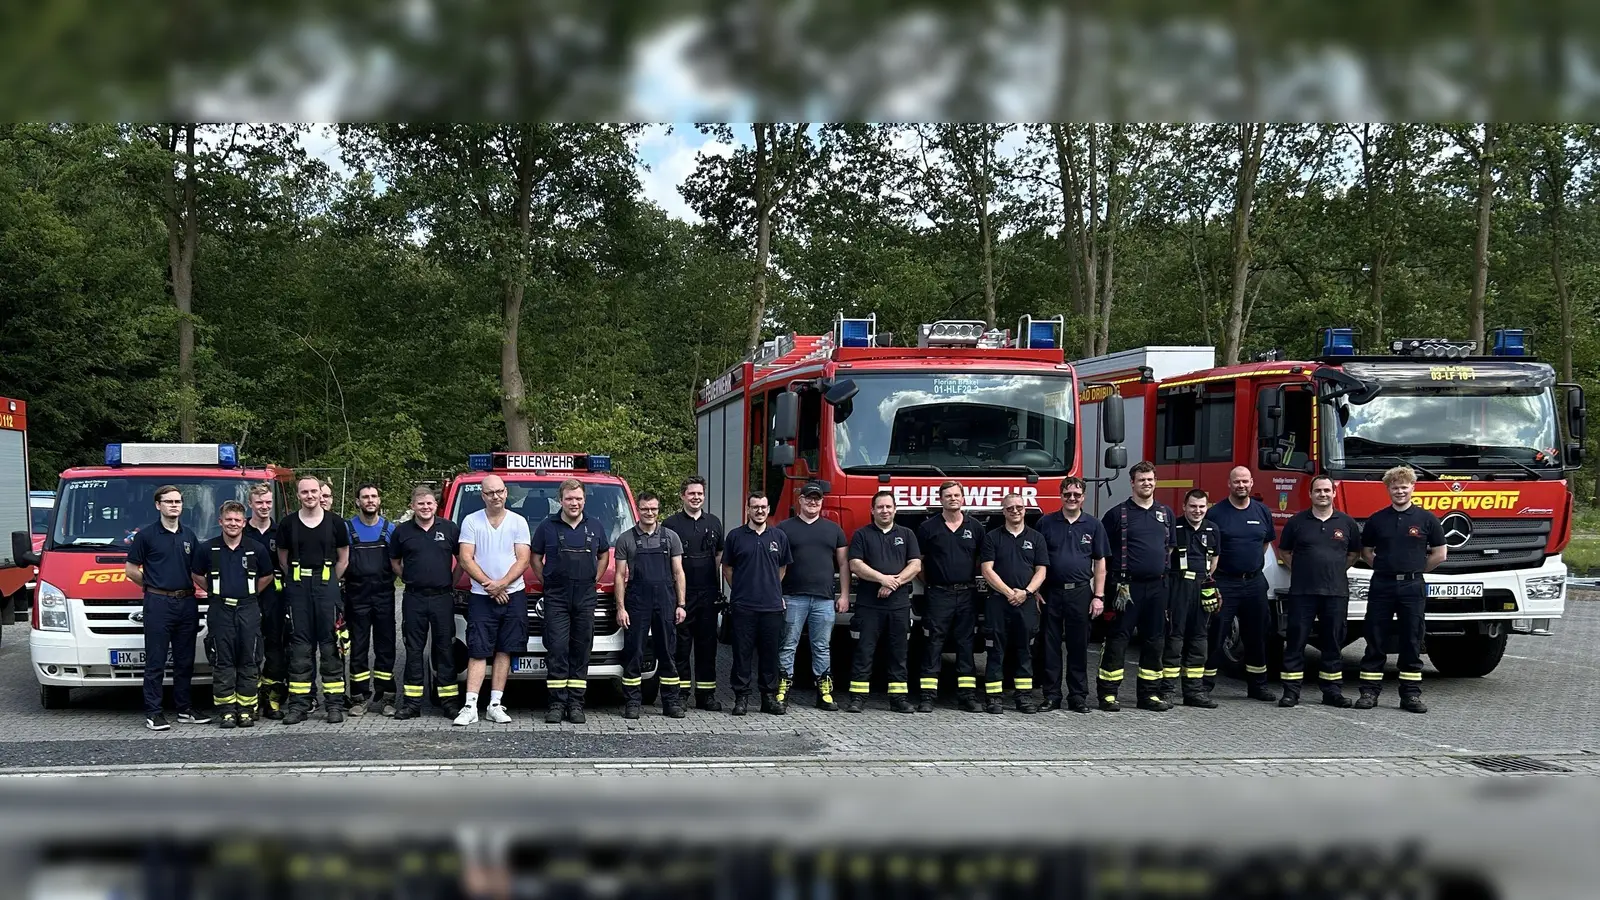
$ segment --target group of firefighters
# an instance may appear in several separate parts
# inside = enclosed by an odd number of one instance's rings
[[[1398,637],[1401,709],[1426,713],[1420,691],[1426,573],[1444,561],[1446,549],[1438,518],[1410,501],[1416,475],[1403,466],[1384,474],[1392,503],[1361,525],[1333,508],[1334,482],[1322,475],[1310,482],[1312,505],[1277,528],[1244,466],[1232,470],[1228,499],[1213,506],[1203,490],[1189,490],[1180,515],[1154,498],[1155,467],[1141,462],[1129,471],[1131,495],[1100,518],[1084,513],[1087,484],[1074,476],[1062,480],[1060,510],[1027,525],[1028,500],[1015,492],[1002,499],[1003,526],[989,530],[964,510],[964,486],[951,480],[939,486],[940,512],[914,530],[896,523],[896,497],[885,489],[872,498],[872,521],[849,536],[821,512],[826,489],[812,481],[799,488],[794,516],[774,524],[766,494],[747,495],[742,523],[728,530],[706,508],[705,479],[691,476],[682,486],[680,511],[662,520],[662,498],[647,491],[637,497],[638,523],[611,541],[604,527],[584,514],[586,487],[576,479],[560,484],[560,512],[534,524],[506,507],[506,483],[494,474],[482,480],[483,507],[457,523],[438,517],[438,495],[426,485],[412,491],[409,519],[396,525],[382,517],[377,486],[358,488],[358,515],[346,521],[331,514],[331,487],[310,476],[296,483],[300,509],[274,522],[271,487],[252,486],[249,510],[235,500],[221,505],[221,535],[202,544],[182,522],[183,494],[174,486],[156,490],[159,519],[129,539],[128,577],[145,588],[145,727],[166,731],[161,691],[170,647],[177,718],[187,724],[211,721],[190,705],[198,589],[209,594],[207,645],[221,727],[251,727],[257,717],[303,723],[319,700],[329,723],[372,712],[403,719],[422,715],[425,647],[431,630],[435,698],[456,726],[478,723],[485,676],[491,692],[480,716],[498,724],[512,721],[502,702],[513,659],[527,652],[530,568],[539,572],[550,724],[583,721],[599,581],[615,559],[616,622],[624,629],[623,717],[641,717],[646,645],[654,649],[663,715],[681,719],[688,705],[716,713],[718,639],[732,644],[733,716],[747,715],[758,693],[762,713],[787,713],[799,640],[808,633],[818,709],[837,710],[829,649],[837,615],[850,611],[857,632],[845,710],[864,712],[875,662],[886,661],[890,711],[933,713],[945,648],[954,643],[959,708],[967,712],[1118,711],[1129,640],[1138,633],[1137,706],[1156,713],[1181,704],[1208,709],[1225,641],[1238,622],[1249,698],[1292,707],[1300,702],[1306,643],[1319,648],[1322,704],[1370,710],[1380,695],[1390,630]],[[1359,557],[1372,569],[1357,701],[1343,695],[1341,659],[1349,594],[1346,569]],[[1267,687],[1269,603],[1265,566],[1282,564],[1290,575],[1281,696]],[[468,575],[466,692],[462,698],[451,654],[456,572]],[[919,619],[926,638],[914,703],[909,668],[914,580],[924,584]],[[400,612],[407,665],[398,691],[394,674],[395,576],[404,583]],[[1106,637],[1092,696],[1086,667],[1092,625],[1104,618]],[[979,602],[989,651],[981,686],[973,657]],[[1042,704],[1036,697],[1032,646],[1042,639]]]

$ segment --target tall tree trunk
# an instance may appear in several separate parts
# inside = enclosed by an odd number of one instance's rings
[[[760,345],[760,336],[767,303],[767,282],[770,248],[771,215],[773,206],[772,173],[772,140],[776,135],[772,123],[755,123],[753,127],[755,145],[757,233],[755,292],[748,326],[746,344],[747,354],[753,354]]]
[[[1570,296],[1562,259],[1562,233],[1566,186],[1571,170],[1566,155],[1566,132],[1558,127],[1553,134],[1546,134],[1543,158],[1543,180],[1547,194],[1546,200],[1549,216],[1549,250],[1551,274],[1556,293],[1561,331],[1561,380],[1569,382],[1573,380],[1572,343],[1573,333]]]
[[[1082,204],[1074,152],[1071,147],[1072,125],[1056,122],[1049,125],[1054,148],[1061,194],[1062,212],[1062,226],[1060,239],[1067,264],[1071,308],[1076,319],[1083,324],[1083,358],[1095,356],[1095,328],[1090,306],[1082,257],[1080,253],[1083,226],[1081,218]]]
[[[1228,316],[1224,333],[1224,365],[1237,364],[1240,360],[1245,330],[1245,311],[1249,272],[1252,256],[1249,231],[1251,212],[1267,126],[1258,122],[1238,125],[1240,160],[1236,183],[1233,237],[1233,274]]]
[[[1493,169],[1495,161],[1497,125],[1489,122],[1483,126],[1483,137],[1479,146],[1478,166],[1477,227],[1474,245],[1474,269],[1468,307],[1469,338],[1478,342],[1481,351],[1485,351],[1485,305],[1489,262],[1488,257],[1493,191]]]
[[[988,178],[992,167],[992,148],[986,125],[979,125],[982,144],[982,168],[974,172],[973,187],[978,217],[982,258],[985,322],[990,327],[995,326],[997,315],[994,276],[992,223],[989,208]]]
[[[531,451],[532,421],[525,408],[526,390],[520,367],[519,343],[521,310],[529,271],[531,229],[532,195],[536,162],[530,125],[519,125],[517,149],[518,193],[514,208],[517,239],[514,262],[509,268],[502,284],[503,302],[502,342],[500,366],[502,415],[506,426],[508,450],[515,452]]]
[[[178,384],[179,440],[186,443],[194,442],[196,431],[196,395],[194,365],[195,338],[192,309],[193,267],[198,239],[198,219],[195,166],[196,122],[166,126],[166,149],[176,156],[182,143],[183,179],[178,181],[174,166],[169,165],[164,172],[167,181],[165,219],[168,237],[169,271],[175,307],[178,313]]]

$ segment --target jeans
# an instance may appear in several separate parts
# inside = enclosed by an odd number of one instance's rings
[[[797,648],[799,644],[802,628],[809,628],[813,675],[819,678],[830,674],[831,659],[830,654],[831,637],[836,617],[835,598],[815,595],[785,595],[785,624],[782,644],[779,656],[779,667],[783,676],[792,678]]]

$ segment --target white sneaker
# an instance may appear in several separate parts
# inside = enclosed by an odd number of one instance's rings
[[[464,706],[452,723],[457,726],[465,726],[479,722],[479,714],[475,704],[469,704]]]
[[[500,704],[492,704],[488,706],[485,716],[490,722],[498,724],[506,724],[512,722],[512,718],[508,715]]]

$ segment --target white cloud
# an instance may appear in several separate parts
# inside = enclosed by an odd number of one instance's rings
[[[662,207],[668,215],[687,222],[695,223],[701,221],[679,193],[679,188],[694,170],[702,155],[728,157],[735,150],[735,145],[713,139],[701,133],[690,124],[682,123],[671,126],[649,125],[636,141],[641,165],[638,173],[644,196]]]

